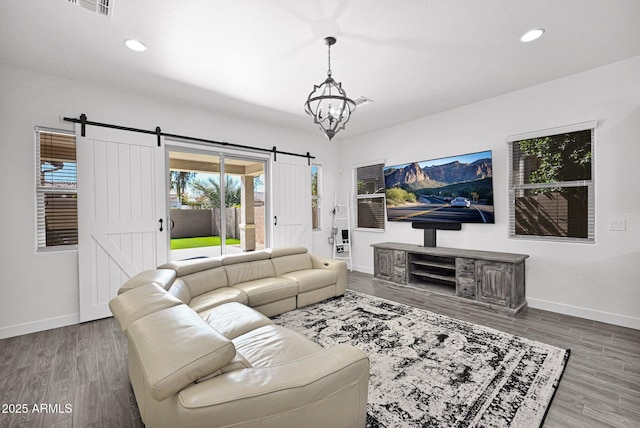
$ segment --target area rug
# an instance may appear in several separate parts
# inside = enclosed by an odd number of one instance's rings
[[[341,343],[350,343],[365,352],[371,360],[368,403],[367,428],[430,427],[538,427],[542,424],[569,357],[569,351],[493,329],[450,318],[412,307],[348,290],[345,296],[292,311],[273,318],[276,323],[297,331],[325,347]]]

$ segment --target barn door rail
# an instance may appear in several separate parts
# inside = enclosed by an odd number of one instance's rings
[[[280,154],[306,158],[309,166],[311,164],[311,160],[316,158],[308,153],[304,154],[278,150],[275,145],[270,149],[232,143],[201,138],[163,132],[160,127],[156,127],[155,130],[149,130],[110,124],[92,121],[87,120],[87,116],[83,113],[79,118],[75,118],[63,117],[63,120],[74,123],[79,123],[81,126],[81,136],[86,137],[86,126],[94,126],[147,134],[157,136],[157,146],[161,146],[161,136],[177,139],[181,139],[220,146],[227,147],[238,148],[247,150],[271,153],[274,155],[274,161],[277,160],[275,155]]]

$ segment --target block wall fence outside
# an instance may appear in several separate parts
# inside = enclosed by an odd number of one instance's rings
[[[214,208],[212,209],[172,209],[169,214],[174,225],[171,231],[171,238],[184,238],[208,236],[221,236],[220,227],[220,208]],[[226,237],[231,238],[240,239],[241,208],[226,208],[225,216],[226,220]],[[264,206],[254,207],[255,234],[256,242],[258,249],[264,248],[265,229],[265,210]]]

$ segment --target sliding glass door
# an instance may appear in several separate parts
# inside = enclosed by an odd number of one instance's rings
[[[169,188],[171,259],[176,260],[200,257],[205,257],[244,252],[265,248],[267,240],[265,230],[266,160],[254,157],[200,148],[172,147],[168,151],[169,167]]]

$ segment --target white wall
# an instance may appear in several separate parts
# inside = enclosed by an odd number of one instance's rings
[[[167,132],[268,148],[275,146],[281,150],[299,153],[310,152],[326,171],[335,170],[335,145],[329,145],[321,134],[304,134],[262,124],[244,121],[168,102],[110,90],[0,64],[0,160],[5,184],[0,204],[0,279],[1,283],[0,312],[0,338],[77,323],[79,309],[77,251],[36,253],[35,166],[34,126],[73,130],[72,123],[60,123],[59,116],[77,117],[84,112],[90,120],[153,130],[157,125]],[[325,224],[330,224],[330,204],[323,208]],[[333,195],[333,179],[324,183],[324,191]],[[316,252],[330,255],[328,246],[323,245]]]
[[[493,149],[496,225],[463,225],[463,232],[438,232],[438,245],[525,253],[531,255],[527,262],[527,296],[530,306],[640,328],[640,280],[636,274],[640,259],[640,200],[636,191],[640,184],[637,162],[640,154],[640,57],[576,75],[350,140],[329,143],[320,135],[306,134],[231,118],[163,101],[114,91],[0,64],[0,158],[5,184],[0,204],[0,277],[2,282],[0,304],[0,338],[71,324],[78,321],[77,251],[37,253],[35,247],[35,187],[33,126],[72,129],[71,124],[59,122],[59,117],[86,114],[92,120],[149,129],[161,126],[163,131],[258,146],[296,152],[310,152],[323,167],[323,231],[313,233],[313,252],[329,256],[331,249],[328,243],[334,192],[351,188],[351,164],[382,158],[391,164],[489,149]],[[596,245],[555,244],[507,239],[507,153],[505,136],[596,119],[599,123],[596,145]],[[372,273],[373,254],[369,244],[388,240],[421,244],[422,235],[407,224],[389,224],[385,233],[354,232],[354,269]],[[608,220],[620,218],[627,219],[627,232],[609,232]]]
[[[383,158],[390,165],[486,150],[493,150],[495,217],[495,225],[463,225],[462,232],[438,231],[438,246],[522,253],[531,255],[526,264],[526,295],[530,306],[636,328],[640,327],[640,208],[640,56],[631,59],[494,98],[367,135],[350,139],[343,144],[341,159],[344,172],[340,179],[343,186],[351,186],[351,171],[354,164]],[[506,136],[583,122],[598,120],[595,147],[596,214],[596,244],[582,244],[538,242],[509,239],[507,226],[508,206],[508,152]],[[353,244],[355,270],[373,273],[372,243],[389,241],[422,244],[422,234],[407,223],[388,223],[385,233],[354,232]],[[627,219],[626,232],[609,231],[609,219]]]

